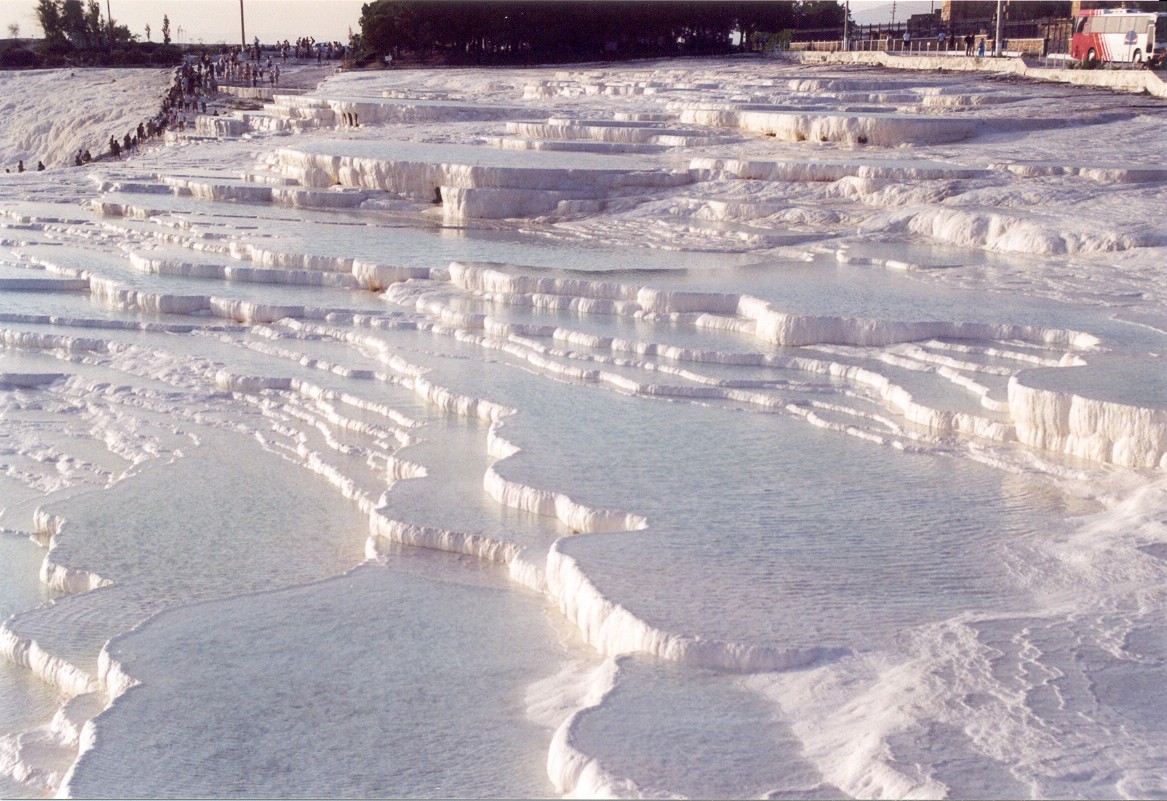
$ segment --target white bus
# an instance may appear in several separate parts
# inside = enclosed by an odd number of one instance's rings
[[[1071,58],[1087,63],[1112,62],[1157,66],[1163,62],[1167,45],[1167,13],[1146,12],[1128,9],[1091,9],[1082,11],[1075,19],[1071,41]]]

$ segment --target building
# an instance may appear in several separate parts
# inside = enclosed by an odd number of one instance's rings
[[[1031,22],[1046,19],[1070,19],[1081,10],[1097,8],[1139,8],[1152,11],[1161,10],[1167,4],[1153,0],[1149,2],[1132,0],[1121,2],[1113,0],[1004,0],[1001,4],[1005,22]],[[945,0],[940,13],[943,23],[950,26],[966,22],[987,20],[995,18],[998,3],[994,0]]]

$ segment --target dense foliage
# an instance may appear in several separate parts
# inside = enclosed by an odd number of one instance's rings
[[[38,0],[36,12],[45,36],[44,42],[46,47],[53,50],[71,49],[94,50],[112,45],[115,40],[129,41],[131,37],[127,27],[111,25],[103,20],[99,0],[89,0],[84,4],[79,0]]]
[[[137,42],[127,27],[103,17],[99,0],[37,0],[36,13],[45,37],[34,47],[19,43],[5,48],[0,53],[0,68],[23,68],[45,66],[91,66],[162,66],[176,64],[182,59],[180,49],[174,45]]]
[[[794,28],[842,26],[844,8],[836,2],[779,2],[755,0],[607,0],[603,2],[564,2],[557,0],[375,0],[362,8],[360,47],[377,56],[410,57],[423,60],[435,58],[452,63],[516,63],[557,62],[670,55],[724,53],[758,39],[756,34]]]

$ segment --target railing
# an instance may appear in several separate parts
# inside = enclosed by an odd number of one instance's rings
[[[971,34],[975,37],[973,52],[977,52],[981,41],[985,40],[985,53],[991,55],[996,21],[989,18],[976,20],[958,20],[945,27],[945,46],[941,46],[939,40],[940,28],[931,29],[927,35],[920,35],[918,30],[910,30],[906,23],[894,25],[852,25],[848,32],[850,50],[914,53],[934,53],[947,52],[965,54],[964,36]],[[1068,53],[1072,21],[1067,18],[1045,18],[1037,20],[1006,21],[1002,27],[1004,50],[1038,57]],[[836,52],[844,49],[842,28],[795,31],[789,46],[791,50]],[[909,42],[903,41],[904,32],[910,33]]]
[[[935,39],[924,39],[907,42],[880,40],[851,40],[849,48],[844,48],[843,42],[836,40],[791,43],[789,51],[841,52],[848,50],[855,52],[884,52],[906,55],[959,56],[967,55],[964,41],[953,42],[949,40],[943,43]],[[1004,53],[1011,56],[1041,57],[1050,55],[1042,38],[1027,39],[1007,39],[1003,48]],[[989,37],[977,37],[973,46],[973,55],[981,54],[981,42],[984,42],[984,56],[993,55],[994,40]]]

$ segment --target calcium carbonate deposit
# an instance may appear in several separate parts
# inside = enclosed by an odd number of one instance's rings
[[[70,161],[153,113],[171,76],[163,72],[4,73],[0,189],[0,775],[4,797],[393,797],[1138,798],[1167,796],[1167,201],[1163,99],[982,73],[815,65],[756,58],[551,68],[337,73],[308,94],[278,94],[259,111],[220,111],[124,160]]]

